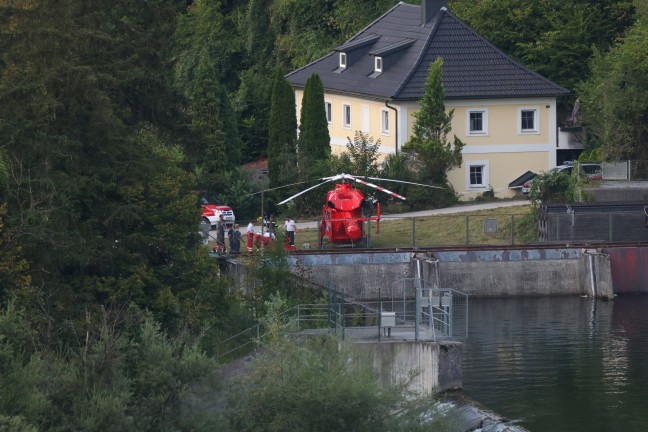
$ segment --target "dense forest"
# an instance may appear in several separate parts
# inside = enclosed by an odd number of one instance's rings
[[[247,195],[258,190],[240,166],[273,155],[272,102],[290,104],[290,95],[279,92],[283,74],[326,54],[397,3],[393,0],[148,0],[144,1],[50,0],[0,0],[0,429],[26,430],[73,429],[101,430],[107,418],[117,421],[114,430],[197,430],[208,426],[207,420],[183,413],[179,401],[189,382],[213,380],[212,344],[236,322],[243,326],[251,309],[259,315],[270,295],[281,288],[281,265],[275,278],[258,282],[264,291],[250,299],[231,294],[230,281],[220,276],[196,233],[200,213],[196,205],[198,191],[215,191],[244,217],[256,216],[259,197]],[[561,103],[567,113],[578,96],[583,106],[581,123],[589,128],[588,148],[607,158],[648,158],[648,6],[641,0],[449,0],[449,9],[515,60],[575,92]],[[321,174],[322,166],[313,166],[313,173]]]

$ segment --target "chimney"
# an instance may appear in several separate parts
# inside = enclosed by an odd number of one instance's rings
[[[421,15],[422,25],[424,25],[432,19],[439,11],[443,7],[447,8],[447,0],[421,0]]]

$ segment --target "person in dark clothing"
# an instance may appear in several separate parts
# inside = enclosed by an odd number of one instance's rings
[[[225,224],[224,217],[221,213],[217,226],[216,252],[225,252],[226,249],[225,244]]]
[[[232,228],[230,228],[228,232],[230,248],[230,254],[237,254],[240,252],[241,238],[241,234],[239,230],[239,224],[234,224]]]
[[[268,219],[266,223],[267,230],[269,234],[269,239],[270,245],[273,249],[274,247],[274,242],[276,238],[276,231],[277,223],[274,215],[271,214]]]

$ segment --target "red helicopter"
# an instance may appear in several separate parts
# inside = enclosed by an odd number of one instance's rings
[[[376,189],[404,201],[405,197],[365,180],[382,180],[437,188],[441,187],[403,181],[361,176],[356,176],[348,174],[339,174],[334,176],[320,179],[321,183],[302,191],[278,204],[283,204],[313,189],[329,182],[341,180],[341,183],[335,185],[335,189],[327,191],[325,204],[322,209],[322,219],[319,225],[319,248],[323,249],[326,243],[349,245],[354,246],[364,241],[367,246],[369,242],[365,232],[365,221],[376,221],[376,232],[379,233],[380,209],[380,204],[374,196],[366,197],[361,191],[352,187],[350,180]],[[372,215],[375,207],[376,215]]]

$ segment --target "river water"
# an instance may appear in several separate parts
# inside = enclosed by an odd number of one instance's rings
[[[493,411],[510,419],[519,420],[519,424],[532,432],[648,432],[648,296],[625,295],[608,302],[577,297],[554,297],[498,299],[469,299],[469,334],[464,346],[463,393]]]

